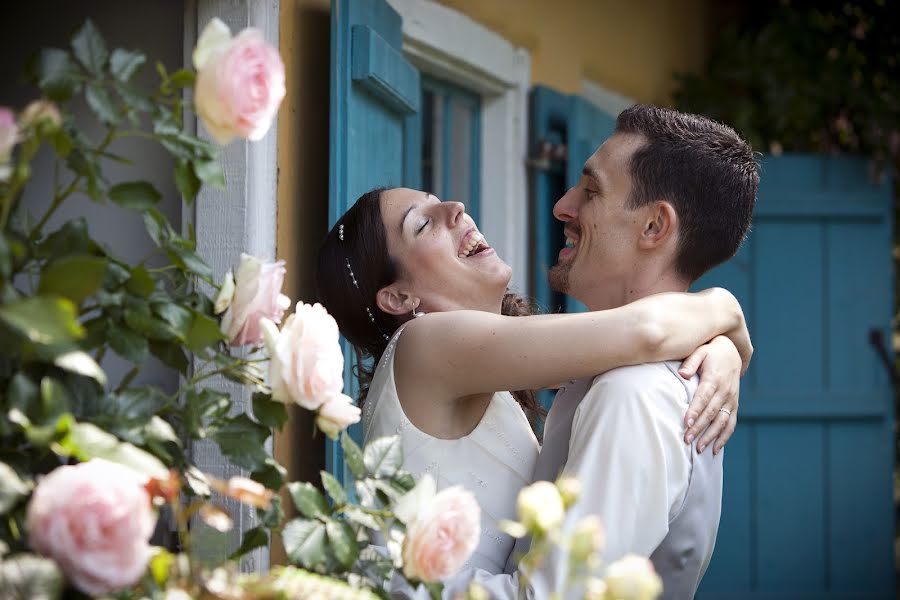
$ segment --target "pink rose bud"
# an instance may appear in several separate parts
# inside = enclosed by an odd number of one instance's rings
[[[98,458],[73,466],[60,466],[40,480],[28,505],[26,520],[30,545],[38,552],[54,560],[69,580],[82,591],[90,595],[103,595],[135,584],[146,570],[151,551],[148,541],[154,531],[157,518],[145,487],[147,478],[124,466]]]
[[[428,582],[436,582],[451,576],[457,572],[476,549],[481,534],[480,509],[472,494],[459,486],[450,487],[432,496],[435,484],[428,476],[413,490],[400,501],[405,505],[398,514],[406,512],[407,530],[402,550],[403,572],[408,578]],[[414,510],[415,514],[410,519],[409,510]]]
[[[195,94],[195,103],[197,111],[213,138],[222,145],[227,144],[236,136],[244,139],[259,140],[266,134],[285,94],[285,69],[278,50],[266,42],[258,29],[248,28],[232,38],[229,28],[218,19],[213,19],[202,32],[193,56],[194,64],[198,72]]]
[[[30,103],[22,112],[21,119],[23,126],[30,127],[46,127],[47,131],[52,131],[58,128],[62,124],[62,119],[59,110],[56,105],[52,102],[44,100],[37,100]]]
[[[355,423],[359,422],[361,413],[360,408],[354,405],[352,399],[342,393],[328,399],[319,409],[316,421],[317,427],[330,438],[337,439],[340,432]]]
[[[317,410],[327,401],[341,394],[343,387],[343,356],[340,345],[338,327],[332,316],[319,304],[310,305],[298,302],[294,312],[286,320],[280,332],[272,322],[263,318],[261,322],[270,357],[269,370],[269,380],[273,399],[287,404],[293,403],[312,411]]]
[[[243,254],[232,286],[234,291],[227,309],[221,321],[221,330],[228,338],[232,346],[260,343],[263,339],[259,323],[262,317],[279,324],[286,309],[290,307],[290,299],[281,292],[282,285],[286,270],[284,261],[264,262],[252,256]],[[228,287],[229,274],[222,289]]]
[[[18,140],[19,131],[15,116],[11,109],[4,107],[0,107],[0,181],[4,181],[8,179],[12,171],[9,165],[13,149]]]

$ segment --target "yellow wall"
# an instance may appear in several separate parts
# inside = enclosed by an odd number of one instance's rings
[[[667,103],[673,87],[672,72],[697,69],[703,66],[708,50],[710,4],[706,0],[438,0],[443,4],[463,13],[517,45],[526,48],[531,54],[533,83],[547,85],[568,93],[579,91],[582,79],[588,79],[641,102]]]

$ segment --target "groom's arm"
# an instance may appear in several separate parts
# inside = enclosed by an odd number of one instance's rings
[[[649,557],[667,535],[671,509],[683,503],[690,474],[690,448],[682,442],[682,417],[690,400],[684,387],[663,364],[654,363],[616,369],[597,377],[582,401],[574,417],[565,474],[577,477],[581,484],[581,496],[567,516],[566,529],[570,530],[580,518],[592,514],[600,518],[606,533],[603,561],[606,565],[630,552]]]

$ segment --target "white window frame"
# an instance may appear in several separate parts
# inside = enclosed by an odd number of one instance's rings
[[[526,163],[528,132],[527,105],[530,86],[530,55],[501,36],[454,10],[430,0],[386,0],[403,19],[403,49],[406,56],[423,73],[457,84],[480,95],[482,102],[481,127],[481,229],[498,254],[514,269],[511,286],[522,292],[527,291],[528,271],[528,199]]]

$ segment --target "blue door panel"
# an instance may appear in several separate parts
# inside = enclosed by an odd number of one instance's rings
[[[888,336],[892,302],[890,185],[871,181],[864,159],[783,156],[763,159],[760,192],[751,235],[737,256],[697,282],[695,289],[717,285],[731,289],[742,303],[757,351],[750,371],[742,382],[740,420],[736,435],[726,449],[723,511],[716,551],[697,598],[892,598],[894,593],[892,475],[893,464],[892,393],[885,371],[869,342],[869,331],[877,328]]]
[[[418,186],[420,177],[419,128],[420,84],[418,71],[402,56],[402,22],[400,16],[383,0],[333,0],[331,10],[331,81],[329,225],[333,225],[362,193],[379,186]],[[326,467],[339,480],[346,481],[340,444],[326,442]],[[342,340],[345,359],[345,392],[353,397],[359,391],[351,368],[356,359],[350,345]],[[351,427],[351,435],[361,443],[361,426]]]

